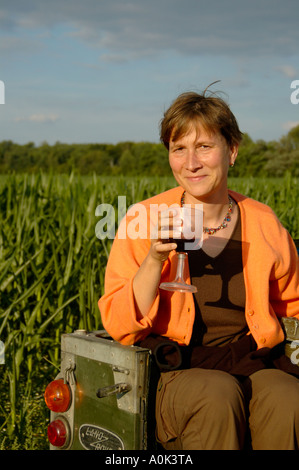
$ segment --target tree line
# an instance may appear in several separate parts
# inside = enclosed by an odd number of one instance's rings
[[[82,174],[89,174],[94,172],[99,175],[147,175],[169,176],[171,172],[169,167],[167,151],[162,144],[146,142],[122,142],[115,144],[96,143],[78,144],[69,144],[58,142],[52,145],[44,142],[38,146],[31,142],[21,145],[10,140],[0,141],[0,173],[33,173],[41,171],[45,172],[66,173],[75,170]],[[283,176],[287,170],[294,176],[299,176],[299,125],[292,129],[278,141],[269,141],[259,140],[253,141],[249,135],[245,133],[239,149],[239,154],[234,168],[230,170],[230,176]]]

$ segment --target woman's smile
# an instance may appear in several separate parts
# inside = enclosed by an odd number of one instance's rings
[[[196,183],[201,181],[207,177],[207,176],[205,173],[204,175],[190,176],[187,175],[185,178],[191,183]]]

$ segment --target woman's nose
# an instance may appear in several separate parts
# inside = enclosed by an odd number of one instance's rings
[[[186,158],[185,164],[185,168],[191,171],[194,171],[203,166],[200,160],[197,155],[195,150],[190,150],[187,155]]]

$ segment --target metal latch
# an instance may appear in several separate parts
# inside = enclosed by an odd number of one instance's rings
[[[73,385],[76,383],[74,371],[76,367],[73,361],[70,361],[69,366],[65,368],[64,375],[64,383],[67,384]]]
[[[105,387],[99,389],[96,394],[98,398],[101,398],[109,396],[115,394],[123,394],[131,390],[131,385],[126,383],[120,383]]]

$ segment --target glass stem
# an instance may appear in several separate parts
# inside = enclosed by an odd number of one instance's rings
[[[178,258],[178,262],[175,281],[180,282],[184,282],[184,267],[185,259],[187,255],[187,253],[179,252],[181,253],[177,253]]]

